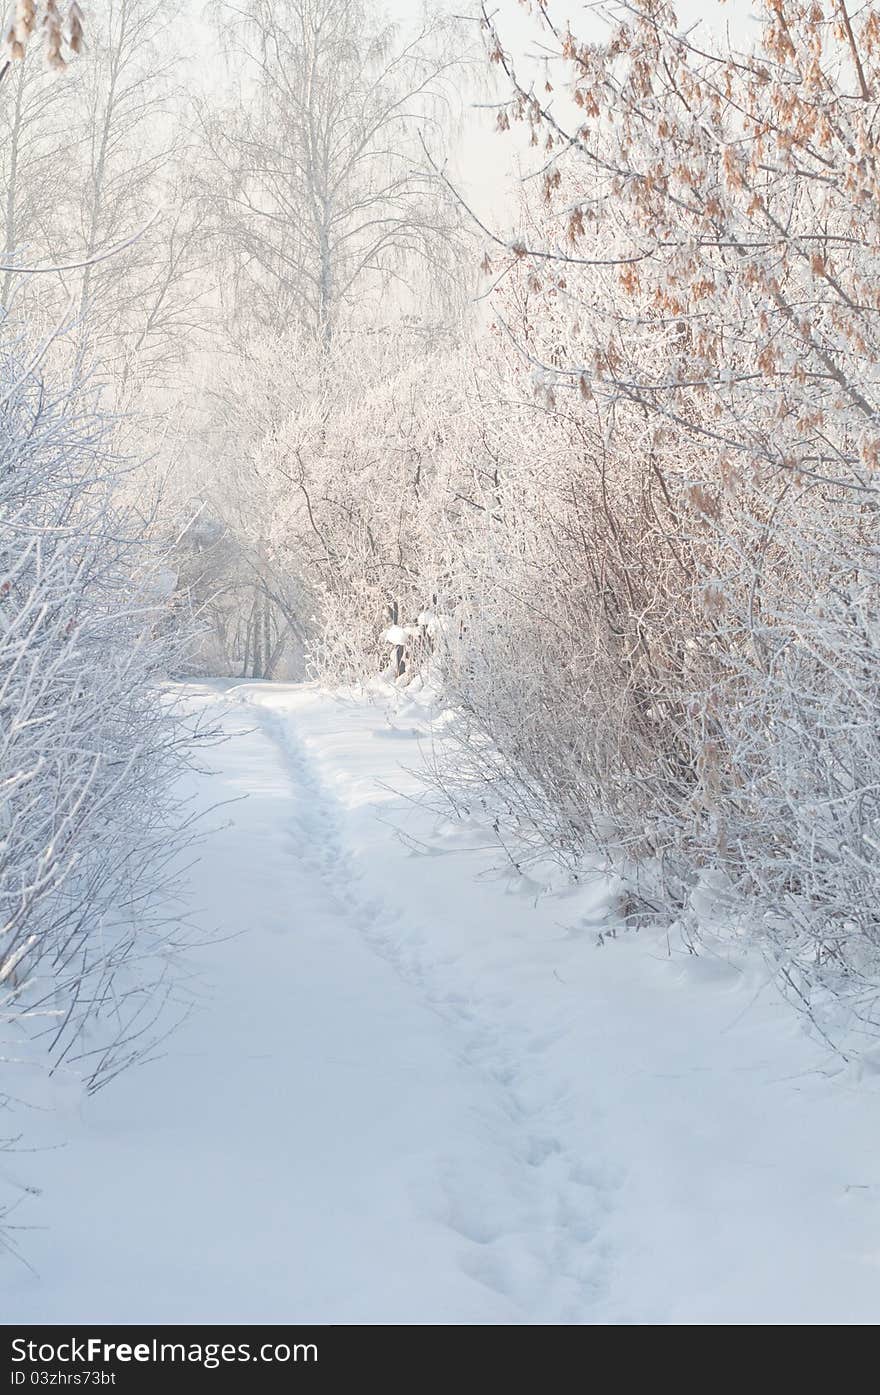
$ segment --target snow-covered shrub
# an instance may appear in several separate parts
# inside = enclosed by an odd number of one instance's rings
[[[0,1014],[6,1040],[38,1039],[43,1060],[70,1065],[93,1090],[139,1056],[155,1040],[162,1003],[169,993],[177,936],[167,896],[188,818],[174,784],[193,742],[161,687],[179,654],[167,607],[169,573],[155,553],[138,540],[142,521],[119,503],[112,426],[83,397],[70,395],[24,368],[17,353],[7,349],[0,360]]]
[[[497,414],[489,438],[500,469],[481,497],[482,517],[461,540],[458,568],[459,623],[447,633],[446,693],[458,712],[457,759],[439,776],[463,805],[483,804],[505,825],[516,860],[550,850],[576,868],[583,852],[601,850],[628,878],[633,921],[679,919],[690,941],[699,937],[711,884],[729,920],[760,939],[794,990],[806,998],[819,979],[868,1013],[878,969],[880,747],[874,717],[880,679],[880,572],[875,554],[873,504],[851,492],[783,481],[779,490],[713,490],[710,462],[685,438],[663,451],[625,404],[615,413],[613,430],[603,429],[596,401],[547,404],[530,399],[527,379]]]
[[[469,494],[473,507],[461,522],[454,585],[462,600],[446,638],[446,694],[461,715],[458,737],[470,787],[478,791],[481,777],[492,784],[494,808],[506,810],[518,837],[576,863],[586,848],[610,840],[632,858],[644,853],[645,780],[676,808],[692,775],[693,760],[684,708],[682,664],[691,660],[687,644],[695,561],[687,539],[673,540],[671,511],[658,477],[646,466],[640,426],[621,412],[611,428],[592,403],[536,403],[529,375],[507,372],[497,355],[482,392],[481,439],[474,442]]]
[[[512,86],[500,123],[525,120],[543,149],[543,202],[527,205],[520,235],[488,248],[498,326],[531,416],[495,413],[502,462],[493,486],[488,547],[475,527],[461,554],[463,588],[475,554],[483,559],[470,585],[461,699],[479,741],[499,754],[495,774],[534,832],[559,849],[595,840],[637,875],[637,913],[680,917],[689,935],[698,934],[711,886],[727,907],[727,921],[760,937],[791,988],[806,1002],[819,984],[847,996],[871,1020],[878,973],[880,758],[875,732],[878,671],[877,457],[876,96],[880,82],[880,33],[871,7],[852,21],[788,0],[766,5],[759,52],[713,56],[679,29],[670,6],[645,0],[619,9],[606,43],[588,43],[539,8],[535,20],[559,56],[548,62],[546,88],[519,76],[494,18],[488,25],[491,55]]]

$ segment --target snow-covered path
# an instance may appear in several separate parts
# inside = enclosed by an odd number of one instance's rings
[[[199,956],[198,1006],[159,1059],[83,1106],[60,1099],[66,1147],[11,1159],[3,1168],[44,1189],[16,1218],[39,1227],[18,1237],[34,1271],[0,1260],[0,1307],[8,1321],[850,1322],[880,1319],[880,1097],[872,1079],[830,1064],[754,968],[672,954],[660,938],[628,937],[597,947],[607,887],[536,898],[537,888],[490,872],[497,860],[479,827],[448,826],[404,799],[419,759],[418,714],[387,719],[370,704],[340,705],[314,689],[244,684],[230,689],[222,721],[231,739],[208,754],[217,775],[201,782],[204,803],[247,796],[224,811],[230,825],[207,842],[191,880],[200,922],[222,936]],[[220,707],[217,690],[193,690],[194,704]]]

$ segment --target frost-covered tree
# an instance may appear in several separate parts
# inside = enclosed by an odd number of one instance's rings
[[[89,261],[103,249],[129,240],[124,252],[83,271],[75,284],[76,306],[93,360],[97,356],[120,380],[137,373],[155,385],[173,378],[200,322],[198,308],[205,289],[199,274],[202,259],[198,223],[183,154],[187,139],[182,119],[181,60],[176,35],[180,20],[179,8],[147,0],[106,0],[93,19],[94,34],[83,61],[77,64],[76,130],[79,164],[60,226],[68,251]]]
[[[423,16],[412,34],[382,22],[368,0],[248,0],[243,6],[219,5],[216,11],[223,47],[233,60],[232,96],[221,107],[213,96],[201,104],[204,197],[220,258],[231,259],[232,315],[236,320],[283,332],[294,327],[314,333],[328,343],[341,319],[377,310],[388,293],[410,302],[413,277],[421,272],[421,294],[427,289],[426,267],[440,298],[452,276],[458,220],[453,207],[425,162],[418,137],[428,124],[444,120],[455,101],[452,77],[463,61],[447,22]]]
[[[62,73],[45,63],[40,45],[31,42],[11,63],[0,90],[0,166],[4,174],[2,302],[8,317],[24,325],[55,322],[66,306],[78,332],[63,341],[113,378],[121,399],[134,380],[155,389],[172,379],[200,323],[199,305],[205,288],[198,275],[201,254],[197,220],[181,158],[185,137],[182,125],[181,61],[174,37],[178,12],[148,0],[101,0],[91,17],[88,45]],[[55,266],[58,275],[16,275],[16,267],[50,269]]]

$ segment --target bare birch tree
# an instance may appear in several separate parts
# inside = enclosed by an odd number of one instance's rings
[[[421,156],[417,132],[455,105],[452,79],[462,55],[454,52],[447,24],[424,17],[411,35],[380,23],[366,0],[249,0],[241,7],[221,5],[216,12],[225,49],[234,56],[236,96],[220,109],[210,100],[199,105],[205,151],[204,190],[219,249],[233,261],[231,310],[235,316],[273,329],[306,328],[329,343],[341,315],[377,306],[382,296],[395,289],[405,301],[415,267],[427,268],[438,292],[446,289],[458,218]]]
[[[78,333],[68,342],[111,378],[120,400],[133,376],[159,386],[170,378],[200,325],[204,282],[198,274],[203,254],[196,208],[185,166],[184,100],[179,79],[180,59],[173,36],[178,14],[152,0],[97,0],[87,50],[60,75],[43,61],[40,46],[32,43],[11,63],[0,91],[0,121],[5,138],[0,153],[5,172],[3,302],[8,314],[54,319],[68,300]],[[18,276],[15,266],[30,263],[61,268],[57,277]],[[124,244],[123,250],[106,260],[104,250]]]

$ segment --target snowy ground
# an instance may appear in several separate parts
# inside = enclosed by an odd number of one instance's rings
[[[876,1322],[880,1317],[880,1078],[838,1067],[806,1035],[757,967],[683,955],[662,936],[631,935],[597,944],[608,895],[604,884],[553,896],[503,874],[482,830],[441,823],[406,799],[420,755],[418,714],[334,700],[314,688],[232,685],[222,710],[219,686],[193,689],[192,703],[218,709],[230,739],[209,754],[216,776],[200,781],[203,802],[248,795],[224,811],[231,824],[207,843],[191,880],[200,922],[222,936],[200,957],[199,1005],[159,1059],[84,1104],[60,1082],[57,1114],[39,1135],[65,1146],[1,1159],[1,1172],[42,1189],[17,1210],[18,1244],[34,1269],[0,1256],[0,1307],[5,1321],[280,1321],[488,1323]]]

